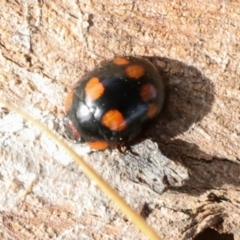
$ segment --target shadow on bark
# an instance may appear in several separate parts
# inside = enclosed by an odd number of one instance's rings
[[[146,138],[150,138],[157,143],[160,150],[166,157],[172,160],[182,162],[189,171],[189,179],[187,179],[182,187],[169,187],[173,189],[195,195],[199,195],[210,189],[217,189],[225,184],[240,185],[240,180],[236,177],[240,171],[240,165],[227,159],[220,159],[202,152],[197,145],[178,139],[171,140],[182,133],[189,131],[210,112],[214,101],[214,87],[211,80],[202,75],[200,71],[193,67],[178,61],[165,58],[150,57],[149,60],[159,67],[159,71],[162,71],[165,75],[168,94],[165,108],[159,118],[151,129],[146,134]]]

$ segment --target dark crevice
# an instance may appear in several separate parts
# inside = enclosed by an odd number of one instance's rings
[[[203,232],[202,232],[197,235],[193,240],[234,240],[234,236],[233,234],[229,234],[225,233],[221,234],[215,230],[210,228],[205,229]]]

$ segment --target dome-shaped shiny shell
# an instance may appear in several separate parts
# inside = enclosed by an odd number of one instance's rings
[[[68,132],[75,140],[80,140],[86,142],[93,148],[102,149],[109,147],[115,147],[123,144],[129,141],[138,135],[147,122],[157,116],[160,112],[163,106],[164,97],[164,89],[163,78],[152,64],[148,60],[138,57],[117,57],[112,60],[104,62],[92,71],[83,76],[68,95],[65,106],[66,114],[65,125]]]

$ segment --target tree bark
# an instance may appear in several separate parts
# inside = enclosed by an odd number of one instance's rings
[[[240,239],[240,193],[239,189],[240,131],[240,52],[240,4],[236,1],[162,1],[130,0],[118,1],[114,0],[106,1],[15,1],[1,1],[0,26],[0,97],[7,99],[45,124],[63,138],[113,186],[128,202],[133,208],[137,209],[156,230],[163,239],[207,239],[207,234],[214,239]],[[96,188],[95,184],[88,179],[70,157],[44,134],[17,115],[2,106],[0,118],[0,184],[1,188],[0,203],[0,235],[2,239],[146,239],[122,214],[116,206]],[[104,60],[118,55],[143,56],[153,62],[164,76],[168,95],[165,108],[160,116],[144,134],[132,148],[134,154],[130,152],[122,153],[117,150],[93,152],[84,144],[75,144],[66,138],[62,120],[64,114],[63,103],[68,90],[85,73]]]

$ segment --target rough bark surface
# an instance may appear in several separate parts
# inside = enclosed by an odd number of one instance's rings
[[[203,0],[199,1],[149,1],[145,0],[63,1],[15,1],[1,1],[0,25],[0,95],[29,113],[65,138],[62,121],[64,99],[69,88],[86,72],[102,61],[118,55],[139,55],[150,59],[165,76],[169,95],[166,108],[154,125],[133,148],[136,155],[129,152],[121,153],[117,150],[97,152],[91,152],[84,144],[80,145],[75,144],[66,139],[72,147],[124,196],[130,205],[139,211],[156,230],[163,239],[207,239],[204,234],[213,232],[217,238],[240,240],[240,177],[240,148],[240,66],[240,1]],[[19,116],[1,107],[0,118],[0,239],[146,239],[120,212],[116,206],[103,195],[64,151],[60,149],[46,136]]]

